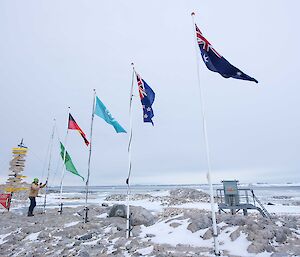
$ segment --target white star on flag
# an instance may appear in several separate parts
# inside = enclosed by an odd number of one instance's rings
[[[207,57],[204,53],[203,56],[203,58],[205,62],[208,62],[208,55]]]

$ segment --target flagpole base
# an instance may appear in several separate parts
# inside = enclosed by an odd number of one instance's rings
[[[84,209],[85,214],[84,215],[84,223],[85,223],[89,222],[88,217],[88,213],[89,209],[90,208],[86,207]]]
[[[214,242],[214,252],[215,256],[221,256],[221,253],[219,249],[218,234],[214,234],[213,236]]]
[[[133,228],[132,229],[132,224],[131,215],[130,213],[128,220],[127,218],[127,223],[128,225],[126,231],[126,237],[128,240],[131,236],[131,232]]]
[[[60,203],[60,209],[58,211],[60,215],[62,214],[63,210],[63,203]]]

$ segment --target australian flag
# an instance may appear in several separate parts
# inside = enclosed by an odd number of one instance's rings
[[[154,116],[152,105],[155,99],[155,94],[154,92],[146,82],[141,78],[139,74],[136,73],[136,75],[138,87],[140,97],[143,108],[143,116],[144,122],[151,122],[153,126],[154,125],[152,119]]]
[[[208,40],[204,37],[202,33],[195,23],[197,41],[200,49],[202,58],[204,62],[208,69],[214,72],[217,72],[225,78],[232,78],[245,80],[252,81],[258,83],[258,81],[244,73],[240,70],[231,64],[215,50]]]

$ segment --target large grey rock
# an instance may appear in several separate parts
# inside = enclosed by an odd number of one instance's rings
[[[115,206],[114,204],[110,210],[109,215],[109,217],[119,217],[126,218],[127,213],[126,210],[126,206],[122,204],[121,205],[119,204],[115,204]]]
[[[156,219],[156,218],[151,212],[144,208],[140,206],[132,206],[130,207],[131,217],[131,221],[133,226],[142,225],[149,226],[154,224]]]
[[[199,216],[198,218],[193,220],[191,218],[192,222],[188,225],[187,229],[191,231],[193,233],[199,230],[204,229],[210,227],[211,227],[212,223],[211,219],[209,217],[205,216]]]

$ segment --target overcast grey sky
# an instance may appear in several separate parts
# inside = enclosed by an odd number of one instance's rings
[[[195,11],[197,24],[216,49],[231,63],[258,80],[260,84],[225,78],[211,72],[200,62],[200,73],[206,108],[208,135],[211,154],[213,183],[225,179],[237,179],[243,182],[300,182],[299,170],[300,124],[299,28],[300,20],[299,13],[300,3],[296,0],[207,1],[135,0],[88,1],[70,0],[26,1],[0,0],[0,106],[1,112],[0,143],[0,174],[2,183],[7,177],[12,148],[23,138],[29,149],[25,172],[29,182],[34,176],[42,177],[46,159],[46,154],[52,127],[52,119],[56,118],[60,138],[64,138],[67,124],[67,106],[71,107],[72,114],[85,133],[89,135],[92,104],[92,89],[96,88],[98,97],[103,101],[116,119],[128,130],[129,126],[128,106],[132,72],[130,63],[135,61],[136,69],[156,93],[156,100],[153,106],[155,127],[143,123],[141,105],[138,97],[134,97],[133,110],[132,183],[206,183],[206,166],[202,126],[200,101],[198,91],[193,27],[190,12]],[[91,173],[92,185],[124,184],[127,174],[127,134],[116,134],[112,127],[99,118],[95,116]],[[88,151],[77,131],[70,131],[68,143],[69,152],[79,172],[86,177]],[[60,176],[58,137],[55,138],[50,185],[57,184]],[[79,177],[67,173],[64,184],[73,185],[83,185]]]

